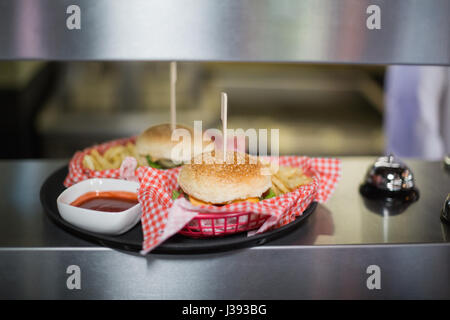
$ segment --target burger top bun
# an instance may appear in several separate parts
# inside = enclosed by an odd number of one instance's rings
[[[160,124],[149,128],[143,132],[137,137],[136,144],[136,148],[137,152],[141,157],[150,156],[152,161],[165,160],[188,161],[192,156],[192,154],[188,154],[184,159],[172,159],[172,150],[180,141],[172,141],[172,132],[170,124]],[[194,132],[192,128],[183,125],[177,124],[176,129],[185,129],[189,131],[192,140],[194,136]]]
[[[262,175],[263,164],[256,158],[244,153],[233,151],[227,151],[227,160],[224,164],[223,157],[223,153],[214,152],[201,154],[192,159],[191,164],[187,164],[182,167],[178,178],[178,182],[180,186],[185,193],[205,202],[216,204],[225,204],[237,200],[242,200],[253,197],[260,197],[264,193],[272,186],[270,175]]]

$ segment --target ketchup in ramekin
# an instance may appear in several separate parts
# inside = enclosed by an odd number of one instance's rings
[[[70,204],[73,206],[97,211],[108,212],[120,212],[125,211],[134,206],[138,203],[137,194],[132,192],[120,191],[100,191],[96,192],[88,192],[79,197]]]

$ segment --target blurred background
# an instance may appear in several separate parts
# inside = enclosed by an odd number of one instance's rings
[[[203,128],[220,128],[220,91],[228,92],[228,128],[278,128],[280,132],[280,154],[322,155],[333,156],[360,155],[378,155],[384,153],[385,143],[383,131],[385,66],[377,66],[245,63],[178,63],[177,98],[177,120],[181,123],[193,125],[193,120],[203,120]],[[92,145],[112,139],[136,135],[151,125],[169,121],[169,62],[38,62],[26,61],[20,62],[0,62],[0,100],[2,111],[0,123],[4,142],[0,152],[0,158],[69,158],[76,151]]]

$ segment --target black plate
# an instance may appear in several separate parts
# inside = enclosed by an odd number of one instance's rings
[[[248,237],[246,232],[220,237],[205,239],[194,239],[178,234],[171,237],[152,251],[154,253],[198,253],[222,251],[264,244],[269,241],[277,238],[295,229],[308,217],[313,213],[318,203],[314,202],[305,210],[302,216],[300,216],[293,222],[277,229],[260,234]],[[117,236],[111,236],[99,234],[81,229],[63,220],[58,212],[56,200],[60,193],[64,192],[63,182],[68,172],[68,168],[65,166],[58,170],[48,177],[41,188],[40,195],[42,205],[48,216],[59,226],[69,232],[86,240],[109,247],[130,251],[140,251],[142,247],[143,236],[140,222],[132,229],[124,234]]]

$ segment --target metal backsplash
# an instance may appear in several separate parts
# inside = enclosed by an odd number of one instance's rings
[[[446,0],[319,0],[238,0],[216,1],[207,0],[163,1],[131,0],[125,1],[93,0],[0,0],[0,59],[83,60],[168,60],[191,61],[244,61],[391,64],[426,64],[449,65],[450,2]],[[69,29],[66,23],[72,11],[66,12],[70,5],[77,5],[80,10],[80,29]],[[371,5],[376,5],[380,10],[380,28],[371,30],[367,26]]]

